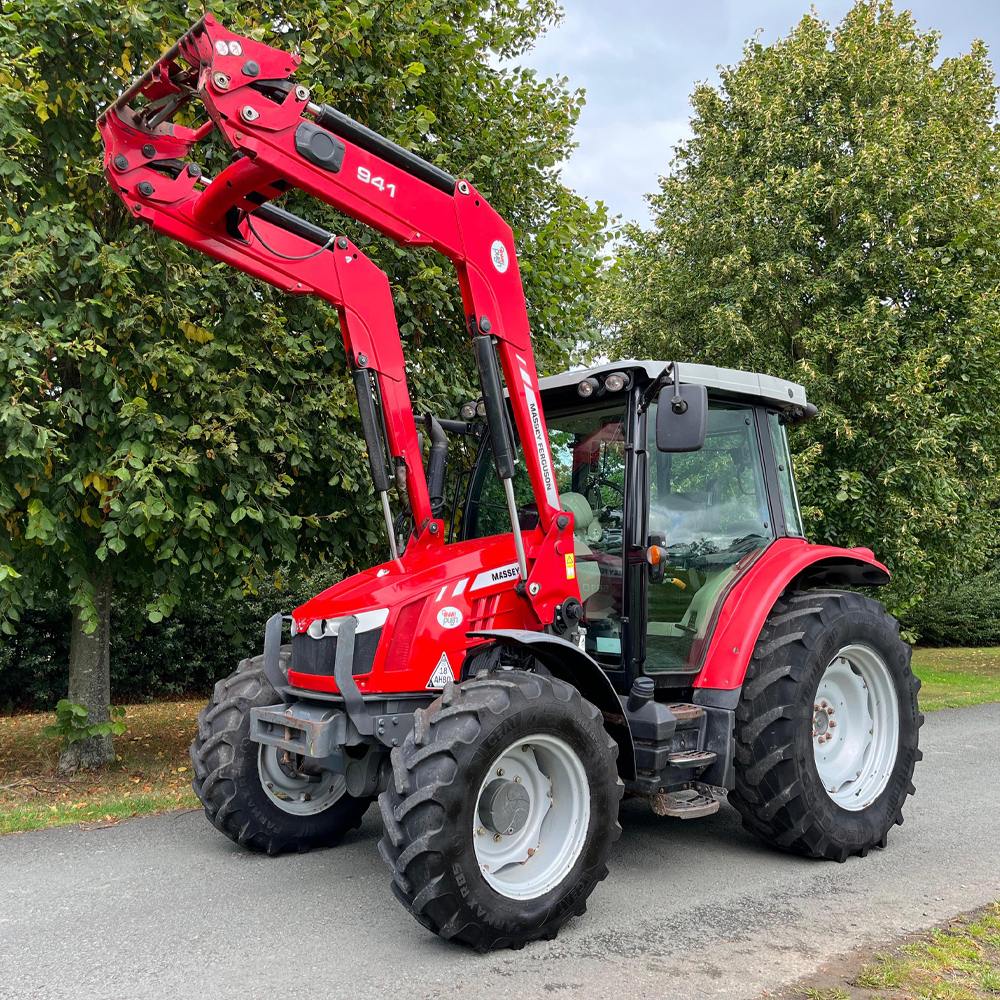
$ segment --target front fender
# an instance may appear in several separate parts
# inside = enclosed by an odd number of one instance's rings
[[[469,633],[471,637],[494,639],[505,645],[518,646],[527,650],[554,676],[576,687],[581,695],[597,707],[603,714],[607,731],[619,745],[618,772],[623,779],[635,779],[635,757],[632,736],[621,702],[610,681],[598,663],[579,647],[560,637],[548,633],[511,629],[496,629]],[[470,650],[470,657],[479,652],[479,647]]]
[[[776,600],[787,589],[808,589],[819,586],[879,586],[889,582],[889,570],[875,559],[871,550],[861,547],[849,549],[811,544],[803,539],[783,538],[772,542],[734,583],[724,598],[708,649],[704,666],[694,682],[693,687],[732,691],[740,690],[757,637]]]

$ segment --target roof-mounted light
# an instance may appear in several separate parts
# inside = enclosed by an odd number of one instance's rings
[[[588,377],[580,382],[577,387],[577,391],[580,396],[584,398],[588,398],[594,395],[599,389],[599,382],[594,377]]]
[[[604,387],[606,391],[613,392],[618,392],[630,387],[632,380],[630,374],[623,372],[612,372],[605,377],[604,382]]]
[[[476,404],[470,401],[462,405],[460,409],[460,417],[467,422],[470,422],[474,420],[476,416]]]

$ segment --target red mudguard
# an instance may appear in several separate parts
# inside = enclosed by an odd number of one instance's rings
[[[694,688],[737,690],[741,687],[760,630],[779,596],[796,581],[809,586],[826,583],[832,586],[878,586],[889,582],[889,570],[875,559],[871,550],[861,547],[849,549],[811,544],[804,539],[782,538],[769,545],[735,582],[723,599],[716,624],[712,631],[704,667],[694,682]]]

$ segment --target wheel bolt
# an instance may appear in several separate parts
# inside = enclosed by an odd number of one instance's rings
[[[829,725],[831,729],[837,726],[837,722],[835,721],[830,721]]]
[[[829,715],[833,715],[835,711],[835,709],[831,707],[827,710],[828,714]]]
[[[531,748],[530,747],[529,745],[525,745],[521,747],[523,753],[524,752],[529,752]]]
[[[483,835],[485,831],[483,827],[478,827],[476,832],[478,836],[479,836]]]
[[[814,711],[817,712],[820,710],[820,706],[818,703],[814,704]]]
[[[495,842],[499,843],[502,839],[501,835],[499,834],[495,834],[493,838]]]
[[[498,776],[502,776],[505,774],[505,770],[502,768],[498,768],[497,770],[497,774]]]
[[[823,709],[827,708],[828,704],[827,701],[823,700],[821,704]]]
[[[521,783],[522,779],[521,776],[517,775],[513,779],[515,783]]]

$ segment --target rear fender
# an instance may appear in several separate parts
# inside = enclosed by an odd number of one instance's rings
[[[738,691],[742,685],[753,649],[764,622],[778,598],[787,590],[805,590],[818,587],[879,586],[886,584],[890,576],[888,569],[875,559],[871,550],[861,547],[848,549],[810,544],[803,539],[783,538],[772,543],[737,580],[726,595],[715,626],[703,667],[693,684],[694,689],[713,689],[721,693]]]
[[[546,633],[513,629],[498,629],[469,633],[471,637],[493,639],[504,645],[514,646],[527,650],[554,676],[576,687],[581,695],[602,711],[606,729],[619,746],[618,771],[623,779],[635,779],[635,757],[632,736],[618,696],[606,674],[595,660],[577,646],[560,637]],[[473,647],[463,667],[463,672],[471,659],[483,651],[483,647]]]

